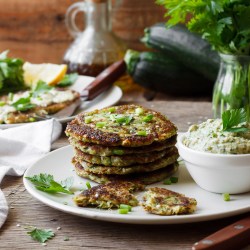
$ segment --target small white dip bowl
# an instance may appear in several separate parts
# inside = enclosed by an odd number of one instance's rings
[[[208,191],[218,193],[223,193],[236,194],[248,192],[250,191],[250,154],[241,154],[237,155],[223,154],[219,154],[203,152],[191,149],[184,145],[182,142],[186,134],[179,135],[177,140],[179,153],[182,158],[183,159],[188,170],[195,182],[202,188]]]

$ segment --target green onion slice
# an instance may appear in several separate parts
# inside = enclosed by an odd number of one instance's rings
[[[167,185],[171,185],[172,183],[170,179],[166,179],[168,180],[164,180],[163,183],[163,184]]]
[[[144,113],[144,110],[141,108],[136,108],[135,111],[136,114],[140,115]]]
[[[119,208],[122,209],[127,209],[130,213],[132,211],[132,207],[129,205],[124,204],[120,204]]]
[[[170,177],[171,184],[172,183],[177,183],[178,181],[178,177],[175,177],[174,176]]]
[[[97,128],[103,128],[106,124],[106,122],[98,122],[96,125]]]
[[[148,115],[144,117],[143,116],[143,121],[146,122],[150,122],[153,118],[153,116],[154,115],[150,114]]]
[[[124,208],[119,208],[121,209],[118,209],[119,214],[128,214],[129,210]]]
[[[6,103],[4,101],[0,101],[0,106],[4,106]]]
[[[224,201],[230,201],[230,194],[228,193],[224,193],[223,196]]]
[[[86,116],[84,120],[86,124],[91,123],[92,119],[92,117],[90,116]]]
[[[137,135],[143,136],[147,136],[147,132],[145,131],[139,131],[138,130]]]
[[[88,189],[91,189],[91,184],[88,182],[86,182],[86,185]]]
[[[113,152],[113,154],[118,155],[123,155],[124,153],[125,152],[121,149],[115,149],[111,152]]]
[[[110,113],[112,113],[116,111],[115,107],[110,107],[109,110]]]

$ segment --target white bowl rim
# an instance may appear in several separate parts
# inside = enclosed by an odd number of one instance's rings
[[[190,148],[183,144],[183,138],[186,136],[187,132],[185,133],[179,133],[177,139],[177,145],[179,145],[185,150],[186,150],[191,153],[196,154],[203,156],[213,157],[220,158],[237,158],[235,157],[242,158],[250,158],[250,153],[244,154],[230,154],[214,153],[201,151],[195,150],[191,148]]]

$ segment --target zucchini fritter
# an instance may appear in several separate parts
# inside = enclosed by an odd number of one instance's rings
[[[173,215],[188,214],[193,213],[196,209],[197,201],[193,198],[189,198],[182,194],[168,190],[164,188],[152,187],[154,188],[149,188],[149,189],[145,194],[143,198],[144,202],[143,201],[142,205],[147,212],[160,215]]]
[[[100,174],[96,174],[89,172],[84,169],[80,163],[76,162],[74,162],[75,170],[78,176],[80,176],[89,179],[98,183],[102,184],[113,181],[117,181],[140,182],[144,184],[145,185],[147,185],[161,181],[167,178],[173,174],[178,170],[178,164],[177,162],[173,164],[167,166],[161,169],[150,172],[144,173],[139,173],[124,175],[114,175]]]
[[[168,118],[158,112],[136,105],[125,105],[121,106],[117,106],[110,108],[105,108],[100,110],[96,110],[79,114],[78,116],[67,125],[66,131],[66,135],[80,141],[103,145],[106,146],[114,146],[137,147],[148,145],[156,141],[164,141],[177,133],[177,128]]]
[[[106,146],[98,144],[94,144],[81,141],[77,140],[73,138],[69,138],[69,141],[71,145],[77,148],[83,152],[88,154],[102,156],[118,156],[134,154],[143,154],[151,152],[160,151],[173,146],[176,144],[176,135],[175,135],[170,138],[164,141],[160,142],[154,142],[151,144],[146,146],[138,147],[124,147]]]
[[[98,207],[104,209],[115,208],[119,208],[119,204],[124,204],[132,206],[137,206],[139,202],[136,198],[132,193],[144,190],[145,186],[137,181],[137,183],[133,182],[121,182],[113,181],[115,182],[110,182],[106,184],[102,184],[97,186],[95,186],[90,189],[84,191],[75,197],[74,198],[75,203],[80,207],[93,206]]]
[[[168,165],[175,163],[179,156],[176,146],[171,148],[165,151],[165,155],[161,158],[153,162],[142,164],[136,164],[125,167],[105,166],[104,165],[92,164],[84,161],[80,161],[80,164],[84,167],[84,169],[92,173],[99,174],[111,174],[124,175],[134,173],[140,173],[149,172],[166,167]],[[77,157],[73,157],[73,162],[75,161],[79,161]]]

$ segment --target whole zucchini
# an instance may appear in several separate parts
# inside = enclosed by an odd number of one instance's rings
[[[203,75],[210,80],[215,81],[218,73],[220,63],[220,59],[218,53],[212,50],[210,44],[199,36],[187,30],[187,28],[183,25],[176,25],[169,29],[166,28],[165,24],[160,23],[145,29],[145,35],[142,40],[146,45],[164,53],[170,57],[182,63],[187,67]]]
[[[183,65],[166,56],[161,53],[157,52],[139,52],[131,50],[128,50],[125,56],[125,61],[127,65],[127,71],[132,77],[135,82],[145,87],[156,91],[160,91],[168,94],[181,95],[198,95],[202,94],[206,95],[210,95],[212,91],[213,87],[213,83],[199,74],[187,68]]]

